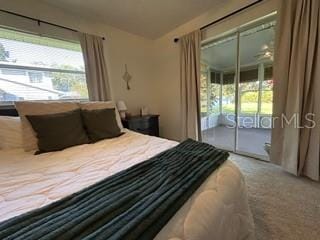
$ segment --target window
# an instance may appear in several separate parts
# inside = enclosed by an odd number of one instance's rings
[[[270,66],[264,68],[264,81],[262,82],[261,91],[261,114],[268,115],[272,115],[273,109],[273,70],[272,66]]]
[[[30,83],[41,83],[42,81],[42,76],[43,76],[42,72],[28,72]]]
[[[221,95],[222,101],[222,113],[225,114],[234,114],[235,112],[235,77],[234,73],[233,73],[228,72],[223,74],[222,97]]]
[[[259,109],[259,90],[260,84],[259,86],[258,68],[255,68],[251,69],[241,69],[240,72],[240,79],[239,92],[240,96],[239,101],[240,111],[240,115],[253,115],[258,113]]]
[[[210,107],[209,109],[211,114],[220,114],[220,100],[219,95],[220,97],[220,93],[221,87],[220,89],[221,83],[221,74],[222,73],[211,70],[210,76],[209,93],[208,97],[209,99]]]
[[[219,114],[220,104],[220,98],[219,100],[220,92],[220,73],[213,70],[208,67],[205,63],[201,63],[201,70],[200,87],[201,109],[201,116],[203,117],[208,116],[214,114]]]
[[[85,74],[83,57],[80,44],[78,43],[66,41],[20,32],[15,30],[11,30],[0,28],[0,104],[7,104],[13,101],[24,100],[60,100],[83,99],[88,99],[88,95]]]
[[[200,96],[201,112],[201,116],[203,117],[207,115],[208,111],[208,68],[206,64],[202,63],[201,62],[201,66],[200,85]]]

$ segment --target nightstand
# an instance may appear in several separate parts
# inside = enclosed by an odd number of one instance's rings
[[[132,116],[122,120],[122,123],[124,127],[137,132],[148,135],[155,136],[159,137],[159,115],[148,115],[142,116],[138,115],[140,116]]]

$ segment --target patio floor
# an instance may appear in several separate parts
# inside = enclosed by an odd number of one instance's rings
[[[269,157],[264,149],[264,146],[266,142],[270,143],[271,139],[271,129],[253,128],[239,128],[238,133],[238,146],[237,150],[239,151],[267,157]],[[235,128],[230,128],[223,126],[217,126],[217,127],[209,129],[202,131],[202,138],[203,142],[205,142],[215,146],[229,150],[233,150],[234,146],[235,136]]]

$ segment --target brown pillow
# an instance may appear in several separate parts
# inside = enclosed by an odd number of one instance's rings
[[[117,137],[123,134],[120,129],[117,122],[115,109],[114,108],[112,109],[108,108],[106,109],[86,110],[82,110],[82,116],[84,125],[87,133],[90,140],[90,142],[96,142],[100,140]]]
[[[41,115],[26,115],[26,117],[29,121],[32,127],[36,134],[38,141],[38,145],[39,151],[35,152],[38,154],[47,152],[56,151],[62,150],[69,147],[77,145],[85,144],[89,142],[88,136],[86,134],[83,124],[81,114],[81,110],[80,109],[76,110],[62,113]]]

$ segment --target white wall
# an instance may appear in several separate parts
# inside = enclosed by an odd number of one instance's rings
[[[73,15],[63,10],[40,1],[34,0],[0,0],[1,9],[4,9],[46,21],[58,24],[84,32],[106,37],[105,44],[105,50],[110,78],[110,82],[114,100],[125,100],[131,113],[138,113],[141,106],[146,105],[153,112],[158,113],[157,102],[153,93],[154,89],[154,82],[155,80],[153,70],[154,66],[152,61],[154,58],[153,41],[140,37],[94,21]],[[128,65],[128,70],[133,77],[130,91],[126,90],[126,85],[122,78],[125,63]]]
[[[173,39],[188,33],[217,19],[252,2],[247,0],[232,0],[227,4],[219,6],[183,25],[159,39],[155,41],[156,61],[157,68],[154,75],[157,79],[156,83],[156,87],[158,94],[159,112],[161,116],[161,133],[167,138],[179,140],[180,136],[180,92],[179,88],[180,84],[179,48],[179,44],[174,43]],[[205,34],[206,38],[218,35],[225,32],[236,28],[248,22],[268,14],[278,9],[279,0],[266,0],[259,5],[249,9],[214,26],[207,30]]]

